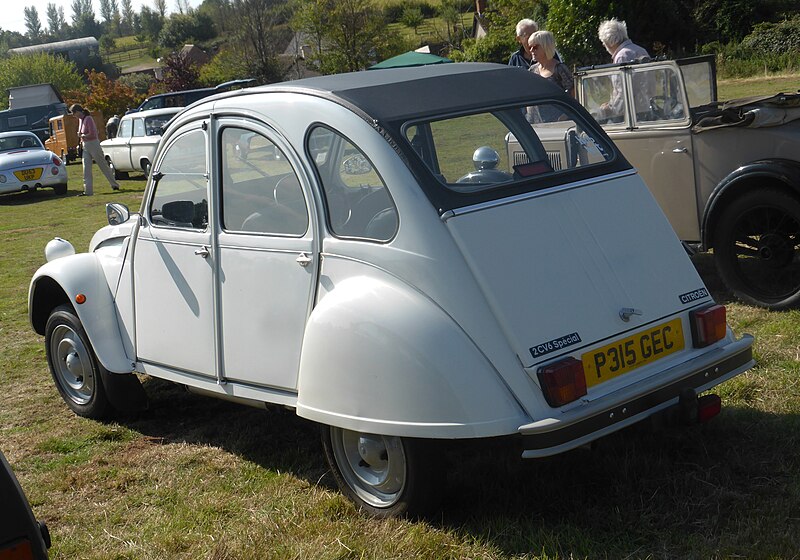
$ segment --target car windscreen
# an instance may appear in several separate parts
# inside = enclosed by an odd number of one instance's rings
[[[529,106],[514,106],[463,115],[458,115],[407,123],[402,130],[406,141],[444,188],[457,193],[475,193],[495,190],[502,191],[515,184],[528,183],[533,179],[562,175],[566,182],[572,172],[606,163],[614,157],[614,151],[603,134],[587,124],[586,120],[572,106],[551,100],[539,102]]]

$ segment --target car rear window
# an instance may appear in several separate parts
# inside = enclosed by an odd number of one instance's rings
[[[465,115],[452,116],[408,123],[403,127],[403,136],[432,173],[446,188],[456,192],[477,192],[505,186],[537,177],[565,173],[571,170],[601,164],[611,160],[614,153],[604,137],[596,133],[571,106],[554,101],[548,101],[529,106],[516,106]]]

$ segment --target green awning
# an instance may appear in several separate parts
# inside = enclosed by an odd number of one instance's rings
[[[410,51],[385,60],[368,68],[368,70],[406,67],[421,66],[435,64],[450,63],[454,62],[450,59],[431,54],[418,52],[414,51]]]

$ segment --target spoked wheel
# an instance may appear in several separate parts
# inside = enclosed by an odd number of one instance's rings
[[[762,189],[745,194],[730,204],[721,217],[714,243],[715,261],[722,279],[736,297],[747,303],[776,310],[800,304],[800,201],[785,191],[774,189]]]
[[[95,419],[105,418],[110,411],[110,406],[101,379],[101,366],[95,356],[87,336],[80,321],[69,306],[64,305],[55,309],[48,319],[46,330],[46,353],[52,376],[59,392],[69,408],[78,415]]]
[[[334,427],[322,426],[322,440],[327,460],[341,491],[361,509],[374,516],[382,518],[409,515],[414,516],[428,513],[439,504],[444,478],[444,469],[432,464],[431,442],[397,437],[357,432]]]

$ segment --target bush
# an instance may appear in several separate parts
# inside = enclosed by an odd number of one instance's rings
[[[776,23],[761,23],[754,26],[753,31],[742,40],[741,46],[750,49],[754,52],[767,53],[778,55],[800,53],[800,16],[796,15],[791,19]]]
[[[404,11],[411,9],[419,10],[424,18],[432,18],[437,16],[437,8],[425,0],[409,0],[408,2],[392,4],[387,4],[383,9],[386,20],[390,23],[397,23],[402,21]]]

